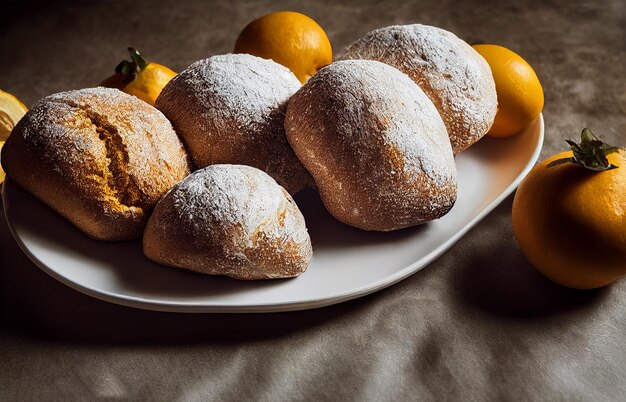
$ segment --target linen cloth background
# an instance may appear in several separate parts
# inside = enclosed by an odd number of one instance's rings
[[[21,253],[1,219],[1,258],[0,400],[124,399],[156,400],[624,400],[626,393],[626,280],[597,291],[573,291],[551,284],[532,268],[515,243],[511,227],[511,196],[443,255],[419,273],[388,289],[360,299],[317,310],[288,313],[252,315],[171,314],[137,310],[101,302],[71,290],[40,271]],[[565,138],[576,138],[585,125],[612,144],[626,146],[626,96],[625,75],[626,3],[622,0],[582,1],[555,0],[502,2],[473,0],[371,1],[70,1],[58,2],[2,0],[0,8],[0,88],[18,95],[28,106],[50,93],[96,85],[125,55],[126,46],[133,45],[155,61],[180,71],[198,59],[231,51],[239,31],[254,18],[276,10],[298,10],[317,20],[330,36],[335,52],[372,29],[393,24],[422,23],[446,28],[469,42],[497,43],[517,51],[536,69],[545,91],[546,137],[541,159],[565,148]]]

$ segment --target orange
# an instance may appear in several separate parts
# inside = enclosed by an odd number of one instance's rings
[[[28,110],[26,106],[17,98],[13,95],[4,91],[0,90],[0,141],[6,141],[13,128]]]
[[[626,153],[622,150],[607,155],[607,160],[618,168],[596,172],[572,163],[566,163],[548,167],[555,160],[572,157],[572,151],[565,152],[552,156],[532,169],[519,186],[513,202],[512,219],[514,233],[520,247],[531,263],[548,278],[555,282],[568,287],[582,289],[602,287],[626,275]]]
[[[490,44],[473,45],[476,51],[483,56],[491,68],[495,83],[498,101],[498,108],[493,125],[487,135],[494,137],[508,137],[516,134],[538,118],[544,106],[544,96],[541,84],[533,68],[521,57],[512,51],[501,46]]]
[[[305,15],[296,12],[282,11],[269,14],[254,20],[243,29],[235,43],[234,53],[245,53],[272,60],[285,66],[291,70],[302,83],[306,82],[316,71],[332,62],[332,50],[330,42],[324,30],[312,19]]]
[[[6,176],[6,175],[2,167],[0,165],[0,187],[3,182]],[[0,141],[0,150],[1,152],[3,145],[4,147],[5,142],[6,141]]]
[[[131,47],[128,48],[132,61],[123,60],[115,69],[115,74],[102,81],[100,85],[106,87],[116,88],[135,96],[154,106],[156,99],[160,94],[165,85],[177,74],[167,67],[147,60],[136,50]]]
[[[129,94],[134,95],[148,103],[154,106],[156,99],[160,94],[165,85],[177,74],[170,69],[157,63],[149,63],[132,81],[123,88],[123,91]]]
[[[16,97],[4,91],[0,90],[0,151],[17,122],[21,119],[28,110],[26,106]],[[0,183],[5,179],[5,174],[2,168],[0,166]]]

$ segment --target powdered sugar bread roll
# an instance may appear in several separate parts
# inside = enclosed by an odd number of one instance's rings
[[[22,118],[12,132],[2,151],[2,164],[9,177],[66,218],[91,237],[102,240],[124,240],[140,237],[151,211],[164,193],[190,172],[187,154],[168,120],[155,108],[135,97],[115,89],[91,88],[58,93],[42,99]]]
[[[168,117],[183,140],[197,168],[219,163],[244,164],[258,168],[269,174],[292,194],[313,182],[295,156],[285,137],[283,122],[287,99],[300,88],[300,82],[288,69],[273,61],[246,54],[226,54],[212,57],[196,62],[170,81],[156,101],[156,106]]]
[[[497,97],[493,77],[489,66],[482,56],[465,42],[447,30],[425,25],[416,24],[385,27],[370,32],[349,46],[338,60],[355,59],[365,59],[376,60],[392,65],[410,76],[425,92],[440,112],[449,133],[454,153],[458,154],[479,140],[491,128],[497,109]]]
[[[334,217],[349,225],[368,230],[388,231],[416,225],[442,216],[452,207],[456,199],[456,170],[451,147],[445,126],[438,112],[425,94],[407,75],[392,67],[376,61],[355,60],[336,62],[318,71],[290,100],[285,122],[287,137],[298,157],[314,178],[325,206]]]
[[[187,269],[207,274],[224,275],[246,280],[294,277],[306,270],[312,255],[312,248],[303,217],[290,195],[269,176],[260,170],[249,166],[217,164],[196,171],[175,186],[158,204],[147,225],[143,241],[145,254],[148,258],[164,265]]]

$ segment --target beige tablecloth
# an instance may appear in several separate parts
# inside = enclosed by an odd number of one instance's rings
[[[9,235],[4,219],[0,223],[2,263],[0,273],[2,325],[0,332],[0,399],[9,401],[111,398],[150,400],[407,400],[626,400],[626,280],[597,291],[573,291],[551,284],[533,269],[514,242],[511,226],[511,196],[446,253],[422,271],[393,287],[363,298],[322,309],[290,313],[247,315],[175,314],[136,310],[96,300],[63,286],[30,263]],[[59,3],[3,1],[0,7],[0,87],[21,97],[28,105],[53,92],[94,85],[109,74],[127,46],[132,44],[154,60],[180,71],[195,60],[231,50],[238,32],[253,18],[274,10],[293,9],[312,16],[326,29],[336,51],[373,28],[394,24],[418,22],[444,27],[470,42],[496,42],[519,52],[535,67],[545,90],[546,138],[542,158],[564,148],[564,138],[576,138],[585,125],[610,142],[626,146],[626,98],[625,75],[626,2],[617,0],[575,2],[566,0],[509,2],[426,0],[419,2],[389,1],[337,2],[173,1],[73,1]]]

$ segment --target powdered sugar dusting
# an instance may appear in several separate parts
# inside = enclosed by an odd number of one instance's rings
[[[215,56],[196,62],[182,72],[167,85],[155,103],[173,123],[177,131],[182,136],[197,168],[219,163],[249,165],[260,169],[269,174],[293,194],[313,181],[293,153],[287,142],[284,132],[284,114],[287,100],[300,88],[300,81],[286,68],[273,61],[245,54],[229,54]]]
[[[173,204],[176,214],[193,232],[195,236],[201,236],[211,231],[211,227],[217,225],[223,226],[227,230],[240,225],[248,235],[252,234],[262,223],[284,206],[284,196],[280,188],[270,176],[250,167],[239,165],[214,165],[196,171],[175,186],[169,196],[173,197]]]
[[[302,215],[288,193],[267,174],[256,168],[240,165],[216,164],[196,171],[172,188],[158,204],[148,224],[144,237],[144,251],[148,257],[163,264],[210,274],[226,275],[241,279],[261,279],[293,277],[304,271],[308,265],[312,254],[311,242]]]
[[[287,136],[295,151],[315,179],[325,204],[338,219],[355,226],[373,230],[390,230],[413,225],[442,215],[451,207],[456,196],[456,171],[450,143],[444,123],[431,101],[409,77],[393,67],[374,61],[351,60],[336,62],[320,70],[290,101],[286,119]]]
[[[42,99],[24,117],[14,129],[6,144],[7,156],[3,161],[10,176],[16,181],[94,238],[105,240],[123,240],[140,237],[151,210],[164,193],[189,173],[189,165],[186,152],[168,120],[158,110],[139,99],[115,89],[103,88],[90,88],[58,93]]]
[[[214,112],[220,117],[233,117],[239,126],[252,126],[264,123],[268,114],[286,101],[294,93],[300,88],[300,83],[289,69],[273,61],[246,54],[229,54],[215,56],[195,62],[181,74],[180,80],[184,80],[203,105],[208,113]]]
[[[21,135],[35,146],[59,173],[78,181],[83,180],[88,167],[85,162],[91,162],[95,167],[110,159],[106,151],[106,140],[98,137],[99,130],[113,131],[120,141],[116,146],[123,148],[119,150],[127,155],[126,172],[114,172],[118,174],[128,174],[139,192],[139,204],[151,209],[162,194],[189,171],[186,153],[167,118],[158,110],[135,97],[114,89],[99,87],[57,93],[44,98],[35,105],[20,129]],[[113,172],[100,171],[95,173],[104,176]],[[154,180],[145,180],[148,176]]]
[[[338,60],[355,59],[368,59],[381,61],[397,68],[409,75],[426,93],[441,113],[451,138],[454,152],[459,153],[482,137],[491,127],[497,108],[497,98],[493,78],[488,64],[473,48],[450,32],[439,28],[418,24],[411,25],[392,26],[374,30],[349,46]]]

